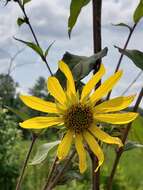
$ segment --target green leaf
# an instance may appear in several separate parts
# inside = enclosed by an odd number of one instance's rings
[[[140,144],[132,141],[128,141],[125,145],[124,147],[124,151],[133,150],[131,149],[138,148],[143,148],[143,144]]]
[[[134,13],[133,18],[135,23],[138,23],[143,16],[143,0],[140,0],[140,1]]]
[[[81,60],[81,62],[80,60],[78,64],[76,64],[72,70],[73,75],[75,80],[77,81],[82,79],[88,75],[93,69],[95,67],[96,61],[107,55],[107,53],[108,49],[106,48],[103,49],[103,50],[89,57],[87,57]]]
[[[45,52],[45,59],[47,57],[50,49],[55,42],[55,41],[51,43],[48,47]]]
[[[143,144],[143,117],[142,116],[138,116],[132,123],[131,129],[129,135],[129,140],[136,141]]]
[[[17,21],[18,26],[20,26],[25,23],[26,23],[26,20],[22,18],[18,18]]]
[[[142,52],[138,50],[130,50],[128,49],[124,50],[116,46],[114,47],[117,48],[118,48],[119,52],[125,55],[133,61],[135,65],[141,69],[142,71],[143,69],[143,52]]]
[[[73,28],[76,23],[78,17],[83,7],[87,5],[90,1],[91,0],[71,0],[70,11],[70,15],[68,21],[68,28],[69,38],[71,34],[71,32]]]
[[[32,0],[23,0],[23,5],[24,5],[30,2]]]
[[[84,85],[84,83],[80,81],[81,79],[85,77],[92,71],[94,66],[95,66],[97,60],[107,55],[108,48],[104,48],[102,51],[89,57],[85,56],[81,56],[72,54],[68,52],[65,53],[62,59],[69,67],[72,72],[73,75],[76,82],[76,87],[78,88],[79,92],[81,91]],[[67,87],[66,86],[66,79],[64,74],[58,69],[56,73],[54,75],[59,81],[63,88]],[[50,95],[49,97],[48,96],[49,100],[51,99]]]
[[[5,106],[8,110],[15,114],[23,121],[27,119],[29,119],[29,115],[27,115],[27,114],[16,109],[12,108],[8,106]]]
[[[42,145],[39,146],[35,156],[31,162],[30,161],[29,165],[36,165],[41,163],[47,158],[49,151],[59,144],[61,141],[53,141],[55,142],[46,143]]]
[[[40,47],[34,43],[32,42],[30,42],[24,41],[20,39],[14,38],[16,40],[23,43],[29,47],[33,50],[39,55],[41,55],[39,56],[43,59],[44,58],[43,51],[41,48],[42,47]]]
[[[62,59],[69,67],[73,74],[74,78],[76,81],[77,88],[80,90],[83,86],[85,84],[80,81],[80,80],[88,75],[92,70],[95,65],[97,60],[107,55],[108,48],[104,48],[102,51],[89,57],[85,56],[81,56],[72,54],[68,52],[65,53]],[[64,88],[66,85],[66,79],[63,73],[58,69],[59,70],[55,73],[55,77],[58,78],[58,79]]]
[[[81,61],[87,58],[86,56],[81,56],[72,54],[68,52],[66,52],[63,57],[62,59],[69,67],[71,71],[73,70],[74,66],[75,66]],[[59,68],[58,70],[55,74],[56,78],[58,78],[58,79],[64,88],[66,85],[66,80],[65,76],[60,70]]]
[[[124,23],[121,23],[117,24],[113,24],[113,26],[119,26],[129,28],[127,29],[132,30],[132,28],[128,25]]]

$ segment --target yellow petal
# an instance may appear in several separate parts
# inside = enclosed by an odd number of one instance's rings
[[[59,61],[59,67],[62,72],[63,72],[67,79],[67,92],[68,94],[72,94],[75,95],[76,93],[75,85],[74,81],[73,76],[68,66],[67,67],[67,63],[66,65],[63,61]]]
[[[61,124],[63,122],[62,118],[58,117],[36,117],[29,119],[21,123],[18,124],[23,128],[34,129],[40,129],[47,128],[51,126]]]
[[[25,104],[31,108],[36,110],[48,113],[59,113],[58,108],[57,110],[56,104],[51,102],[45,101],[41,99],[34,96],[30,96],[20,95],[20,98],[24,103]]]
[[[113,87],[121,77],[122,75],[122,71],[119,71],[117,72],[105,81],[91,96],[90,99],[92,103],[95,103],[96,102],[108,93]]]
[[[100,121],[109,123],[114,124],[126,124],[134,120],[138,115],[138,113],[130,112],[126,113],[122,113],[108,114],[95,114],[94,116],[95,120],[99,120]]]
[[[86,152],[83,145],[83,139],[82,135],[78,134],[76,134],[75,139],[75,145],[79,158],[79,165],[80,173],[82,173],[86,170],[87,166],[86,161]]]
[[[111,144],[116,144],[120,147],[124,145],[123,144],[121,140],[117,137],[113,137],[106,133],[100,129],[98,128],[100,127],[93,126],[88,130],[90,130],[92,134],[100,140],[106,143]]]
[[[99,70],[87,83],[83,88],[81,96],[81,101],[83,101],[83,99],[84,99],[90,94],[92,90],[102,77],[105,73],[105,69],[103,64],[101,64],[101,66]]]
[[[122,110],[126,108],[131,104],[135,97],[136,96],[129,96],[127,97],[118,97],[104,102],[96,106],[95,107],[94,112],[99,113],[106,113],[111,112],[118,111]]]
[[[67,104],[66,103],[66,96],[63,89],[60,84],[58,80],[54,77],[49,77],[48,79],[47,86],[49,93],[58,101],[63,105]]]
[[[83,131],[83,135],[92,152],[93,152],[98,159],[98,165],[96,169],[95,168],[95,173],[97,171],[99,167],[103,164],[104,159],[104,155],[102,150],[99,145],[95,139],[89,132],[85,131],[84,133]]]
[[[72,143],[73,135],[73,131],[69,130],[68,129],[67,133],[66,133],[58,147],[57,154],[58,158],[61,160],[63,160],[68,154]]]

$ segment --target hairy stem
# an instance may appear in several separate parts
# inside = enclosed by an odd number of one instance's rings
[[[52,165],[50,169],[49,173],[46,184],[43,189],[44,190],[46,190],[48,187],[51,179],[54,171],[55,171],[58,159],[57,156],[56,156]]]
[[[40,47],[40,45],[35,33],[33,28],[30,22],[25,9],[24,4],[23,6],[20,0],[18,1],[17,1],[19,6],[21,9],[24,15],[26,22],[29,27],[30,30],[32,34],[36,44],[37,44],[38,47]],[[49,65],[45,57],[44,57],[43,61],[44,61],[48,69],[51,76],[53,75],[53,74]]]
[[[20,176],[17,183],[16,188],[16,190],[20,190],[22,182],[24,175],[28,162],[29,159],[34,145],[36,141],[37,137],[37,136],[33,134],[32,137],[32,141],[27,154],[26,157],[26,158],[23,165]]]
[[[126,50],[127,47],[131,38],[134,31],[137,25],[138,24],[134,24],[132,28],[131,28],[128,36],[127,39],[123,48],[123,51]],[[116,67],[115,72],[116,73],[119,69],[124,55],[122,52],[121,54]],[[112,92],[112,90],[108,93],[107,98],[107,100],[109,100]]]
[[[107,190],[112,190],[112,185],[113,181],[116,171],[118,165],[121,157],[124,151],[124,148],[123,147],[121,148],[117,151],[116,157],[114,162],[113,167],[111,171],[111,172],[108,182],[107,186]],[[143,86],[140,92],[135,105],[133,109],[134,112],[137,112],[138,109],[141,101],[143,97]],[[126,141],[130,130],[131,128],[132,123],[129,123],[127,126],[122,138],[123,145],[124,144],[125,144]]]
[[[101,37],[101,21],[102,5],[102,0],[92,0],[93,14],[93,39],[94,53],[101,51],[102,42]],[[89,155],[91,156],[92,166],[92,190],[99,190],[100,188],[100,170],[99,170],[95,173],[94,171],[98,164],[98,160],[94,154],[92,153]],[[99,69],[101,64],[101,60],[97,60],[97,61],[94,68],[94,73],[98,72]],[[95,89],[97,88],[101,85],[101,81],[98,81],[100,82],[96,85]]]
[[[52,181],[48,184],[47,185],[44,190],[52,190],[56,185],[60,179],[63,175],[65,171],[71,162],[71,161],[75,155],[76,151],[74,150],[69,157],[65,162],[63,167],[61,171],[59,171],[59,172]]]

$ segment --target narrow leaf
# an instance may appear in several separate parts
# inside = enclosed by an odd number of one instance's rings
[[[130,26],[124,23],[120,23],[118,24],[113,24],[113,26],[119,26],[128,28],[130,31],[132,28]]]
[[[61,142],[59,141],[53,141],[55,142],[46,143],[38,147],[38,149],[35,156],[31,162],[30,161],[29,165],[36,165],[41,163],[47,158],[49,151],[59,144]]]
[[[26,20],[22,18],[18,18],[17,21],[18,26],[20,26],[25,23],[26,23]]]
[[[116,46],[114,47],[117,48],[118,48],[119,52],[125,55],[132,60],[134,64],[142,70],[143,70],[143,52],[142,52],[138,50],[130,50],[128,49],[124,50]]]
[[[45,57],[47,57],[50,49],[55,42],[55,41],[51,43],[48,47],[45,52]]]
[[[43,49],[42,51],[41,47],[37,46],[35,43],[31,42],[27,42],[20,39],[14,38],[16,40],[23,43],[32,49],[39,55],[40,55],[40,56],[43,60]]]
[[[140,0],[140,1],[134,13],[133,18],[135,23],[138,23],[143,16],[143,0]]]
[[[23,0],[23,5],[24,5],[30,2],[32,0]]]
[[[87,5],[90,1],[91,0],[71,0],[70,11],[70,15],[68,21],[68,28],[69,38],[71,34],[71,32],[73,28],[76,23],[78,17],[83,7]]]
[[[27,114],[16,109],[12,108],[8,106],[5,106],[8,110],[15,114],[23,121],[29,118],[29,114],[28,116]]]
[[[140,144],[132,141],[128,141],[125,145],[124,147],[124,151],[133,150],[131,149],[138,148],[143,148],[143,144]]]

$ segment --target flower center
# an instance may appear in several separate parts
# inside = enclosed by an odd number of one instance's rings
[[[76,132],[79,133],[86,129],[88,129],[91,125],[93,121],[93,116],[92,109],[89,107],[85,105],[79,104],[71,106],[64,116],[65,124],[66,127],[70,129],[72,129]]]

